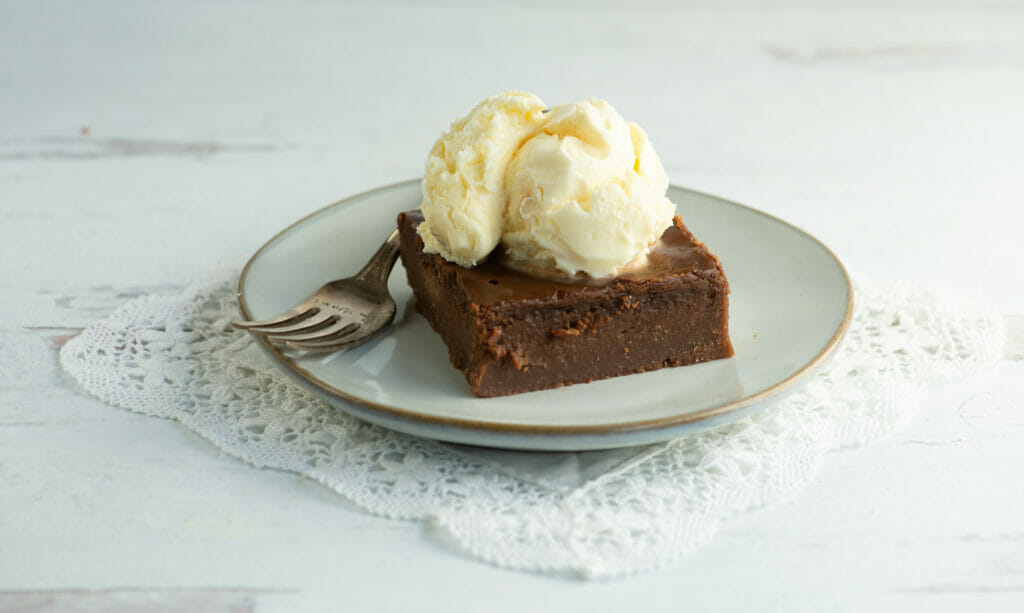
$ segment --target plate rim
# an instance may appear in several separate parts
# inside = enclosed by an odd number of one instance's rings
[[[318,391],[381,414],[382,418],[409,421],[419,425],[452,428],[485,434],[506,434],[561,437],[572,435],[598,436],[662,430],[706,421],[745,409],[774,396],[781,396],[800,381],[813,373],[828,360],[839,346],[851,323],[855,301],[852,281],[843,263],[831,249],[815,236],[780,218],[750,206],[698,190],[670,184],[674,188],[722,201],[768,218],[795,230],[811,240],[826,252],[837,263],[847,290],[847,300],[843,317],[835,332],[820,352],[790,376],[751,396],[692,413],[636,421],[601,424],[552,425],[499,422],[433,415],[383,404],[348,393],[331,385],[306,370],[264,337],[253,335],[255,341],[287,373]],[[354,194],[315,210],[288,225],[265,242],[250,256],[240,273],[235,289],[239,311],[245,321],[253,321],[245,293],[245,282],[251,267],[264,250],[293,229],[325,211],[373,194],[419,183],[422,179],[416,178],[388,184]]]

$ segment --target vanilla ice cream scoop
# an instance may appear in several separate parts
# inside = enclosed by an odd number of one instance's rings
[[[507,201],[506,171],[512,158],[526,140],[538,133],[546,118],[544,114],[546,107],[540,99],[529,93],[509,92],[492,96],[481,102],[465,117],[454,122],[449,130],[437,140],[428,156],[422,185],[423,197],[421,208],[425,221],[417,228],[428,253],[438,253],[447,260],[469,268],[484,258],[499,244],[503,229],[503,217]]]
[[[593,277],[613,275],[620,268],[648,249],[672,222],[675,206],[665,197],[668,179],[646,135],[638,125],[626,122],[605,100],[593,99],[553,108],[539,134],[526,141],[512,160],[508,170],[508,199],[502,243],[512,259],[559,270],[568,275],[583,272]]]
[[[531,94],[511,92],[484,99],[467,117],[459,120],[435,144],[427,159],[421,208],[425,219],[417,228],[427,251],[468,268],[483,259],[500,243],[511,260],[570,276],[582,272],[594,277],[607,277],[648,250],[672,222],[675,206],[665,197],[668,181],[659,160],[641,127],[625,121],[606,101],[595,99],[560,106],[548,111],[540,99]]]

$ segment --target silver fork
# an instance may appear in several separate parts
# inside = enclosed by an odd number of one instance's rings
[[[362,269],[354,276],[329,282],[318,289],[292,309],[272,318],[261,321],[245,321],[233,322],[234,326],[269,339],[293,349],[311,351],[328,351],[353,347],[366,341],[384,329],[395,318],[396,306],[387,289],[387,281],[398,255],[398,231],[395,230]]]

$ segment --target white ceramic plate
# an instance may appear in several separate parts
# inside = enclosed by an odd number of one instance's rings
[[[736,353],[734,358],[507,397],[484,399],[473,397],[462,374],[450,366],[445,345],[410,304],[412,297],[400,261],[390,279],[390,290],[399,308],[394,325],[372,341],[352,350],[325,356],[297,356],[259,340],[271,357],[301,385],[339,409],[376,424],[415,435],[466,444],[529,450],[576,450],[620,447],[661,441],[741,418],[775,401],[811,375],[836,348],[849,323],[854,299],[849,279],[839,260],[818,240],[776,218],[733,202],[673,186],[668,191],[688,227],[719,256],[730,284],[730,334]],[[394,227],[397,213],[420,205],[419,181],[410,181],[357,195],[315,212],[282,231],[254,254],[241,274],[238,286],[239,306],[245,320],[265,319],[289,308],[326,281],[355,273]]]

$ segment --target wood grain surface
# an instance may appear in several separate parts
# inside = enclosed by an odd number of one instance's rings
[[[1017,2],[670,3],[666,2],[443,3],[209,2],[0,2],[0,546],[0,611],[426,611],[558,609],[562,611],[1013,611],[1024,610],[1024,283],[1021,233],[1024,190],[1024,5]],[[238,262],[289,222],[349,194],[418,176],[429,146],[451,120],[490,93],[516,88],[534,91],[551,104],[599,95],[646,128],[673,182],[759,207],[818,235],[860,276],[944,285],[989,298],[1007,317],[1015,342],[998,368],[964,383],[928,391],[922,414],[899,433],[871,447],[833,453],[816,481],[791,502],[728,520],[712,544],[664,570],[616,581],[593,583],[507,571],[466,559],[428,536],[429,526],[368,516],[340,497],[294,475],[243,466],[176,424],[113,409],[81,393],[57,365],[57,349],[82,328],[137,295],[175,292],[218,262]]]

